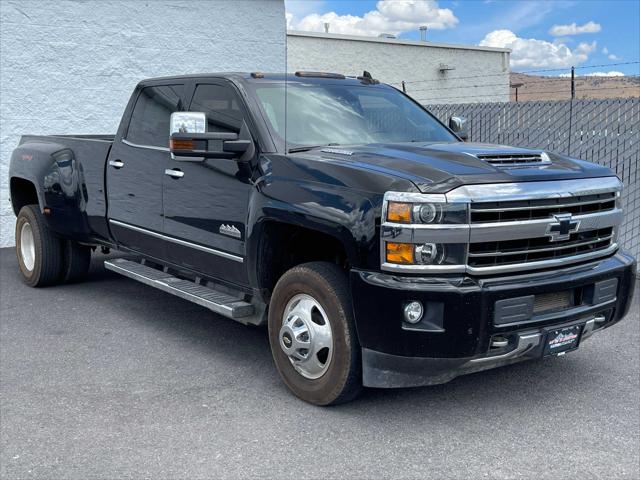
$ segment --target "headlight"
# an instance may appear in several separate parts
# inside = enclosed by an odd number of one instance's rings
[[[467,211],[466,204],[458,203],[438,203],[434,202],[422,203],[412,203],[389,201],[387,208],[387,215],[386,220],[390,222],[404,224],[460,224],[467,223]]]
[[[414,218],[419,219],[421,223],[429,224],[430,223],[437,223],[436,221],[442,215],[442,210],[437,207],[436,204],[428,203],[420,205],[414,205]]]
[[[440,265],[458,265],[466,263],[466,244],[454,244],[426,243],[416,244],[408,243],[386,242],[386,251],[385,260],[387,263],[403,265],[431,265],[435,266]]]
[[[421,272],[425,271],[454,273],[465,271],[467,260],[469,236],[469,204],[465,202],[447,202],[447,197],[443,194],[426,194],[411,192],[386,192],[384,197],[380,230],[381,242],[381,264],[383,270],[403,272]]]

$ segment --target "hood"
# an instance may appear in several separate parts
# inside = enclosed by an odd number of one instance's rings
[[[479,143],[451,142],[453,143],[413,143],[357,145],[334,147],[321,147],[299,154],[311,160],[327,162],[335,162],[355,168],[371,170],[404,178],[413,182],[421,192],[445,192],[460,185],[484,183],[503,183],[602,177],[615,175],[610,169],[595,164],[540,150]]]

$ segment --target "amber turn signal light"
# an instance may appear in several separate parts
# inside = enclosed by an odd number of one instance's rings
[[[195,150],[195,143],[193,140],[189,140],[171,139],[170,142],[170,146],[172,150]]]
[[[391,222],[400,223],[411,223],[411,216],[412,204],[408,203],[394,202],[389,202],[387,209],[387,220]]]
[[[414,264],[414,249],[412,244],[387,242],[386,245],[386,261],[390,263],[401,264]]]

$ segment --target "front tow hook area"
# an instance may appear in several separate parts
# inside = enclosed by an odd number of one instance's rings
[[[538,346],[542,341],[543,334],[539,332],[518,333],[518,337],[516,347],[512,350],[503,354],[472,359],[468,362],[475,365],[485,363],[497,362],[503,360],[507,360],[519,357],[525,354],[532,349]]]
[[[581,339],[581,341],[587,339],[593,334],[595,330],[599,329],[606,321],[606,317],[603,315],[598,315],[593,318],[587,321],[584,327]]]
[[[515,340],[515,347],[507,352],[500,354],[495,354],[469,360],[469,365],[473,365],[495,363],[506,360],[515,359],[525,355],[532,350],[541,345],[546,335],[545,331],[530,331],[517,334],[517,340]],[[584,341],[600,328],[606,323],[606,316],[602,315],[598,315],[585,321],[581,336],[579,341]],[[507,335],[498,335],[492,339],[491,345],[496,351],[504,348],[510,343]]]

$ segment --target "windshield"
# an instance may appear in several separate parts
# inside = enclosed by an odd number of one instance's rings
[[[377,143],[422,142],[448,142],[457,141],[456,137],[419,106],[394,89],[381,86],[327,84],[323,85],[291,82],[286,87],[286,108],[284,99],[285,84],[269,84],[257,86],[256,93],[273,131],[290,146],[339,145]]]

